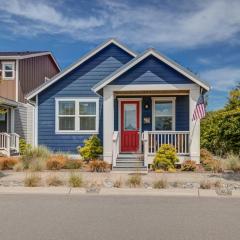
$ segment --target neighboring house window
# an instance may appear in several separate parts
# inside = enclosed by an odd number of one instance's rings
[[[3,79],[8,80],[13,80],[14,78],[14,64],[15,66],[14,62],[3,62],[2,65],[2,75]]]
[[[172,98],[154,98],[153,101],[153,110],[152,108],[153,114],[153,130],[164,131],[175,130],[175,99],[174,97]]]
[[[56,99],[56,132],[59,133],[97,133],[98,131],[99,99],[91,99],[85,98],[87,99]]]

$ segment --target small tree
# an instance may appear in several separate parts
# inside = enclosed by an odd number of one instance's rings
[[[167,144],[163,144],[159,149],[156,154],[156,155],[154,159],[153,165],[154,169],[162,169],[167,170],[170,168],[175,168],[175,163],[178,162],[178,158],[177,157],[175,148],[171,145]]]
[[[88,139],[84,141],[84,145],[83,147],[79,147],[78,150],[80,154],[83,158],[83,159],[87,161],[91,160],[96,159],[103,153],[103,148],[100,140],[95,134]]]

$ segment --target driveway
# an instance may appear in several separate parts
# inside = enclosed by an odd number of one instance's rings
[[[67,196],[63,195],[0,195],[0,239],[3,240],[71,240],[119,240],[128,239],[159,240],[163,239],[170,240],[191,240],[206,239],[212,240],[239,239],[240,233],[239,221],[240,219],[240,199],[216,198],[178,197],[112,196],[99,196],[93,195],[77,196],[71,195]]]

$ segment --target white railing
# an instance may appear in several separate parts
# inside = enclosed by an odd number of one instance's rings
[[[113,139],[113,160],[112,162],[113,166],[116,166],[116,160],[119,154],[119,133],[118,131],[114,131],[112,141]]]
[[[9,133],[10,137],[10,147],[11,149],[17,151],[15,152],[19,152],[19,137],[21,137],[17,134],[15,133]]]
[[[19,150],[19,135],[15,133],[0,133],[0,150],[5,154],[8,156],[10,156],[11,150],[15,150],[18,154]]]
[[[155,154],[159,148],[163,144],[171,144],[175,148],[178,155],[188,155],[189,153],[189,131],[147,131],[143,133],[144,149],[144,153],[147,154]]]
[[[10,135],[6,133],[0,133],[0,150],[8,156],[10,156]]]

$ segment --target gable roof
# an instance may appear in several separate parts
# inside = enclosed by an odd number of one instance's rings
[[[113,44],[117,46],[135,58],[137,55],[136,53],[132,51],[115,39],[113,38],[111,38],[98,46],[94,49],[82,57],[74,63],[65,69],[63,70],[48,81],[41,85],[37,88],[28,94],[27,93],[26,99],[28,100],[32,98],[50,86],[54,83],[73,70],[95,55],[102,50],[111,44]]]
[[[152,55],[158,59],[174,69],[203,88],[208,91],[210,90],[210,85],[199,78],[194,74],[174,61],[161,54],[154,49],[151,48],[146,51],[142,54],[136,57],[130,61],[114,72],[106,78],[101,81],[94,86],[93,85],[92,91],[97,92],[111,82],[123,74],[143,60]]]
[[[19,52],[0,52],[0,60],[19,60],[29,58],[42,56],[46,55],[50,55],[58,69],[60,71],[61,69],[52,53],[49,51],[21,51]]]

